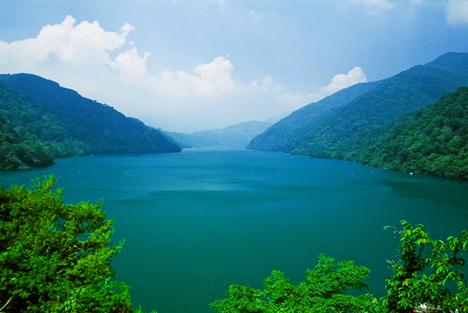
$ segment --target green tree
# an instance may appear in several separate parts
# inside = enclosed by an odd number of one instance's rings
[[[403,229],[399,232],[400,236],[399,259],[391,263],[393,274],[387,281],[386,287],[388,294],[384,301],[388,312],[409,313],[416,307],[422,304],[440,308],[444,312],[468,312],[468,287],[464,279],[463,267],[468,250],[468,234],[466,230],[462,232],[460,237],[449,236],[446,241],[440,240],[433,240],[427,232],[425,232],[422,225],[412,226],[406,221],[401,221]]]
[[[356,265],[351,261],[336,262],[331,258],[321,255],[317,265],[311,270],[306,271],[304,282],[294,285],[279,271],[274,271],[264,280],[264,289],[257,289],[239,285],[230,285],[226,298],[214,302],[210,306],[218,313],[306,313],[361,312],[412,313],[417,307],[426,306],[425,312],[468,313],[468,288],[464,276],[464,267],[468,249],[468,231],[463,231],[459,237],[449,236],[446,241],[433,239],[424,230],[422,225],[412,226],[406,221],[401,221],[402,230],[398,232],[400,238],[399,259],[390,263],[393,273],[387,280],[386,289],[388,294],[379,299],[367,293],[359,294],[357,291],[366,289],[365,280],[369,273],[369,269]],[[432,312],[430,308],[439,308]]]
[[[220,313],[293,313],[299,312],[306,313],[351,312],[378,312],[380,306],[377,299],[370,294],[364,293],[357,295],[351,295],[350,291],[361,291],[367,289],[365,281],[370,271],[365,267],[355,265],[353,261],[347,261],[337,262],[332,258],[320,254],[317,266],[305,272],[305,280],[296,285],[290,282],[281,271],[274,270],[264,281],[264,286],[263,290],[237,285],[231,285],[227,293],[227,298],[216,301],[210,305],[216,311]]]
[[[101,205],[84,202],[76,204],[64,204],[61,191],[54,189],[55,180],[50,178],[42,181],[37,180],[30,189],[18,186],[7,189],[0,188],[0,307],[8,302],[5,312],[49,312],[53,313],[74,312],[135,312],[131,305],[128,286],[123,283],[114,280],[110,261],[121,249],[122,245],[112,246],[110,242],[113,229],[113,222],[107,219],[101,209]]]

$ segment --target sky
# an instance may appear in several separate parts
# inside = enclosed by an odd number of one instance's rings
[[[218,0],[188,1],[180,0],[64,1],[2,0],[0,6],[0,73],[33,73],[58,82],[63,86],[74,89],[84,96],[110,105],[127,115],[139,118],[151,126],[168,130],[186,132],[222,127],[247,120],[275,120],[300,107],[357,83],[382,79],[418,64],[423,64],[449,51],[468,52],[468,0],[332,0],[250,1]]]

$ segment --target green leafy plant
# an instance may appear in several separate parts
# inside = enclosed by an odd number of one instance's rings
[[[64,204],[60,190],[54,190],[55,179],[49,178],[43,181],[37,180],[30,189],[18,186],[0,190],[0,307],[6,303],[5,312],[49,312],[53,313],[74,312],[135,312],[131,305],[128,286],[113,279],[111,260],[122,248],[122,244],[115,246],[110,245],[113,228],[113,221],[107,219],[101,208],[101,204],[83,202],[76,204]]]
[[[356,266],[353,261],[345,261],[337,262],[332,258],[320,255],[316,267],[305,271],[305,281],[295,284],[286,278],[283,272],[275,270],[264,280],[264,289],[258,289],[237,285],[230,285],[227,298],[216,301],[210,305],[216,311],[220,313],[267,313],[280,312],[289,313],[302,312],[306,313],[347,312],[377,312],[379,304],[376,298],[366,292],[351,296],[350,291],[361,291],[367,289],[365,282],[370,270],[362,266]]]
[[[370,270],[364,267],[357,266],[351,261],[336,262],[331,258],[320,255],[317,265],[313,269],[305,271],[305,281],[296,285],[290,282],[281,271],[274,271],[264,281],[264,289],[257,289],[239,285],[230,285],[226,298],[215,301],[211,306],[218,313],[271,313],[275,312],[294,313],[371,312],[405,313],[419,312],[447,312],[468,313],[468,288],[464,276],[465,259],[468,249],[468,231],[463,231],[459,237],[451,236],[445,241],[432,239],[422,225],[412,226],[406,221],[401,221],[402,231],[397,231],[400,238],[399,259],[390,263],[393,273],[387,280],[386,289],[388,294],[379,299],[368,293],[361,293],[367,288],[365,282]]]
[[[468,287],[464,279],[463,267],[468,250],[468,231],[463,231],[459,237],[449,236],[446,241],[440,240],[433,240],[420,224],[413,227],[406,221],[401,221],[403,229],[399,232],[400,236],[399,259],[390,263],[394,273],[387,281],[386,287],[388,294],[384,301],[385,305],[389,312],[413,312],[414,308],[423,304],[439,309],[443,312],[468,312]]]

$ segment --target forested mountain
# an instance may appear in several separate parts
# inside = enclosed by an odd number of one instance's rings
[[[360,161],[373,166],[410,172],[430,174],[444,177],[468,180],[468,87],[461,87],[455,92],[446,94],[433,104],[394,123],[379,130],[375,136],[375,140],[364,145],[357,145],[363,148],[354,150],[344,147],[344,151],[350,151],[345,154],[345,158]]]
[[[353,86],[328,97],[317,103],[309,105],[295,112],[288,117],[278,122],[262,134],[252,140],[248,147],[252,149],[289,152],[319,157],[341,158],[350,150],[344,151],[343,147],[350,149],[357,149],[361,147],[349,145],[352,143],[357,144],[363,141],[355,139],[365,136],[372,142],[373,130],[393,122],[407,114],[414,112],[432,103],[443,94],[464,85],[468,85],[468,53],[448,53],[427,64],[416,66],[387,79],[376,82]]]
[[[5,169],[14,169],[48,165],[53,163],[53,156],[63,156],[86,153],[86,146],[82,142],[75,140],[69,136],[64,124],[55,116],[42,109],[14,90],[0,82],[0,168]]]
[[[183,147],[196,147],[217,146],[221,146],[235,148],[245,148],[254,137],[267,129],[272,124],[268,122],[256,121],[249,121],[228,126],[224,128],[218,129],[199,131],[188,134],[186,133],[182,133],[166,132],[170,136]]]
[[[0,139],[0,145],[2,153],[0,161],[0,168],[7,169],[23,168],[49,164],[52,162],[52,157],[59,157],[84,154],[146,152],[177,152],[181,149],[175,142],[157,129],[147,126],[137,119],[127,117],[109,106],[83,97],[74,91],[60,86],[54,82],[31,74],[18,74],[14,75],[0,75],[0,126],[3,130]]]
[[[345,105],[365,93],[376,87],[380,83],[364,83],[358,84],[340,91],[315,103],[307,105],[292,113],[288,116],[282,119],[252,140],[247,147],[251,149],[259,150],[278,151],[288,152],[295,147],[297,143],[308,130],[314,125],[314,121],[319,120],[323,114]]]

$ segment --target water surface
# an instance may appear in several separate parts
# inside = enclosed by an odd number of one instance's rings
[[[63,188],[66,201],[103,200],[109,216],[116,220],[116,240],[125,238],[125,249],[114,261],[118,278],[130,284],[134,303],[145,308],[156,308],[159,313],[209,313],[208,303],[222,296],[230,283],[238,283],[260,286],[261,280],[274,268],[283,270],[295,281],[300,280],[305,269],[314,265],[318,254],[323,252],[338,259],[352,259],[371,268],[370,286],[376,294],[383,293],[384,279],[388,272],[385,261],[395,256],[397,241],[392,232],[382,230],[385,225],[397,225],[402,218],[414,223],[424,223],[435,238],[457,233],[468,226],[468,184],[450,180],[385,171],[336,160],[325,160],[274,153],[246,151],[185,151],[179,154],[98,156],[59,159],[53,167],[29,171],[0,173],[0,185],[7,186],[13,183],[28,183],[32,177],[53,173]]]

